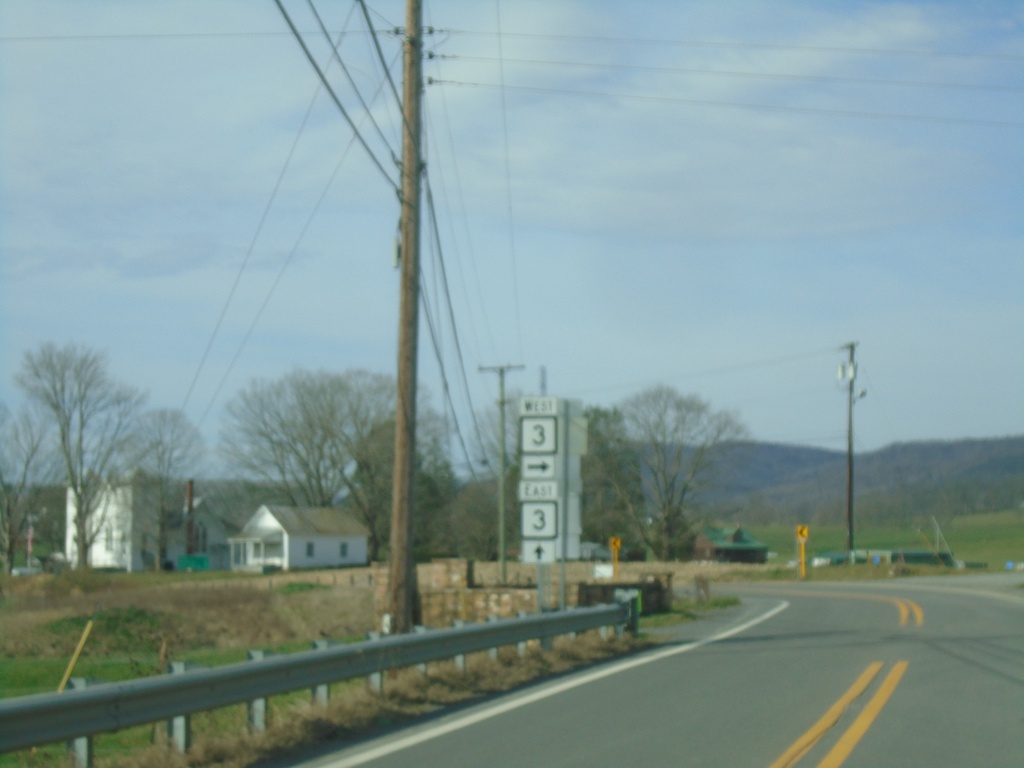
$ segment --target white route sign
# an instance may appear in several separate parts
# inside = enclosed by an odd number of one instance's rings
[[[556,501],[546,502],[527,502],[522,504],[522,539],[552,539],[557,537],[558,529],[558,505]]]
[[[525,417],[521,419],[521,449],[524,454],[556,454],[558,446],[557,416],[545,416],[543,417]]]

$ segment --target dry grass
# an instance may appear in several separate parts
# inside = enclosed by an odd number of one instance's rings
[[[533,648],[520,658],[514,649],[502,649],[496,661],[484,653],[471,656],[464,673],[448,662],[431,664],[425,674],[415,670],[406,670],[387,676],[382,695],[373,694],[363,682],[349,684],[334,694],[328,707],[319,708],[304,700],[291,702],[273,709],[271,724],[265,734],[251,735],[240,729],[230,733],[198,739],[186,756],[176,753],[163,744],[139,751],[127,757],[97,761],[98,768],[242,768],[327,742],[342,742],[348,737],[361,736],[406,722],[444,707],[515,688],[536,679],[564,672],[637,650],[647,645],[647,641],[630,638],[601,639],[597,633],[587,633],[574,640],[560,639],[551,652]]]

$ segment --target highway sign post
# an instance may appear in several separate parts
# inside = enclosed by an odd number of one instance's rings
[[[520,479],[518,494],[522,517],[522,562],[541,566],[556,562],[562,562],[562,608],[565,602],[565,561],[579,558],[581,525],[580,516],[580,457],[586,450],[586,421],[582,415],[582,405],[574,401],[545,396],[541,397],[524,397],[520,402],[519,437],[520,461]]]

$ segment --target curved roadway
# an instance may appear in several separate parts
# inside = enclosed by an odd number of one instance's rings
[[[1024,576],[1005,575],[842,583],[761,583],[717,585],[717,592],[742,597],[742,605],[672,631],[668,644],[653,651],[536,686],[376,739],[351,745],[301,764],[305,768],[429,766],[501,768],[627,766],[926,766],[930,768],[1024,766]]]

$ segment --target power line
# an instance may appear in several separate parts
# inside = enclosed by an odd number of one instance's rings
[[[721,107],[735,109],[772,111],[830,116],[931,123],[954,125],[968,125],[1017,128],[1024,126],[1024,122],[969,118],[956,118],[903,114],[764,104],[758,104],[624,93],[601,92],[533,86],[510,86],[485,83],[429,78],[428,84],[450,85],[467,87],[511,89],[527,92],[547,93],[551,94],[679,104],[692,106]]]
[[[438,54],[429,58],[459,61],[499,62],[551,67],[596,69],[610,71],[631,71],[667,74],[683,74],[716,77],[777,80],[862,85],[873,85],[930,89],[940,89],[1009,92],[1024,92],[1024,87],[1018,86],[898,80],[820,75],[803,75],[783,73],[765,73],[728,70],[718,70],[626,64],[524,59],[497,59],[493,57]]]
[[[307,109],[268,199],[265,205],[245,255],[226,298],[182,403],[181,410],[184,411],[192,395],[224,320],[255,247],[257,241],[267,220],[271,208],[276,198],[314,106],[320,86],[318,85]],[[209,410],[209,405],[203,415]]]
[[[337,62],[349,83],[359,102],[377,133],[381,141],[391,154],[392,161],[395,166],[399,165],[400,161],[374,117],[356,83],[338,50],[338,45],[335,44],[314,5],[313,0],[307,0],[308,5],[316,20],[321,31],[332,51],[332,59]],[[387,74],[390,82],[390,73]]]
[[[660,45],[665,46],[732,49],[749,50],[754,49],[866,55],[880,55],[931,58],[987,59],[993,60],[1024,61],[1024,55],[877,48],[859,48],[853,47],[797,45],[764,43],[661,38],[647,38],[553,34],[524,32],[520,33],[443,29],[450,35],[473,35],[487,37],[498,35],[511,38],[545,39],[559,41],[622,43],[644,46]]]
[[[522,324],[519,312],[520,302],[519,298],[517,261],[513,207],[508,129],[508,124],[501,27],[500,0],[495,0],[498,34],[497,38],[498,48],[500,86],[503,147],[506,197],[508,216],[508,227],[512,272],[512,282],[513,308],[515,313],[517,337],[520,353],[522,357]]]
[[[437,250],[438,263],[440,268],[442,284],[454,341],[459,368],[476,436],[481,449],[485,448],[472,403],[465,367],[464,357],[462,351],[449,288],[449,283],[444,261],[431,186],[427,180],[426,187],[428,214]],[[463,447],[467,460],[470,458],[463,442]]]
[[[467,211],[459,169],[458,154],[455,148],[454,135],[449,117],[444,89],[440,89],[445,132],[451,156],[451,167],[454,173],[456,190],[462,228],[469,248],[469,265],[475,285],[475,295],[478,300],[482,322],[470,324],[470,328],[474,335],[479,357],[480,342],[476,334],[478,325],[482,325],[485,336],[491,350],[495,348],[494,339],[489,320],[487,309],[483,297],[483,289],[474,253],[473,240],[468,219]],[[463,290],[469,303],[470,293],[465,280],[466,270],[459,268],[459,274],[462,279]],[[453,239],[455,246],[455,255],[461,267],[460,253],[454,233],[455,227],[452,223]],[[447,200],[447,187],[442,173],[441,178],[442,192]],[[443,171],[445,164],[440,162],[438,147],[434,144],[439,160],[436,167]],[[450,219],[453,206],[449,203],[446,207]],[[430,116],[429,103],[425,102],[424,106]],[[427,139],[431,138],[429,133]]]
[[[274,0],[276,4],[298,43],[340,112],[354,133],[356,138],[369,156],[372,162],[384,177],[394,191],[398,192],[399,188],[398,183],[391,178],[386,170],[369,146],[327,79],[323,71],[317,63],[301,35],[283,6],[281,0]]]
[[[249,325],[236,351],[201,416],[198,423],[202,423],[212,408],[247,344],[278,286],[282,279],[285,272],[292,261],[313,220],[318,212],[337,174],[348,155],[355,137],[353,137],[340,158],[301,230],[256,313]]]

